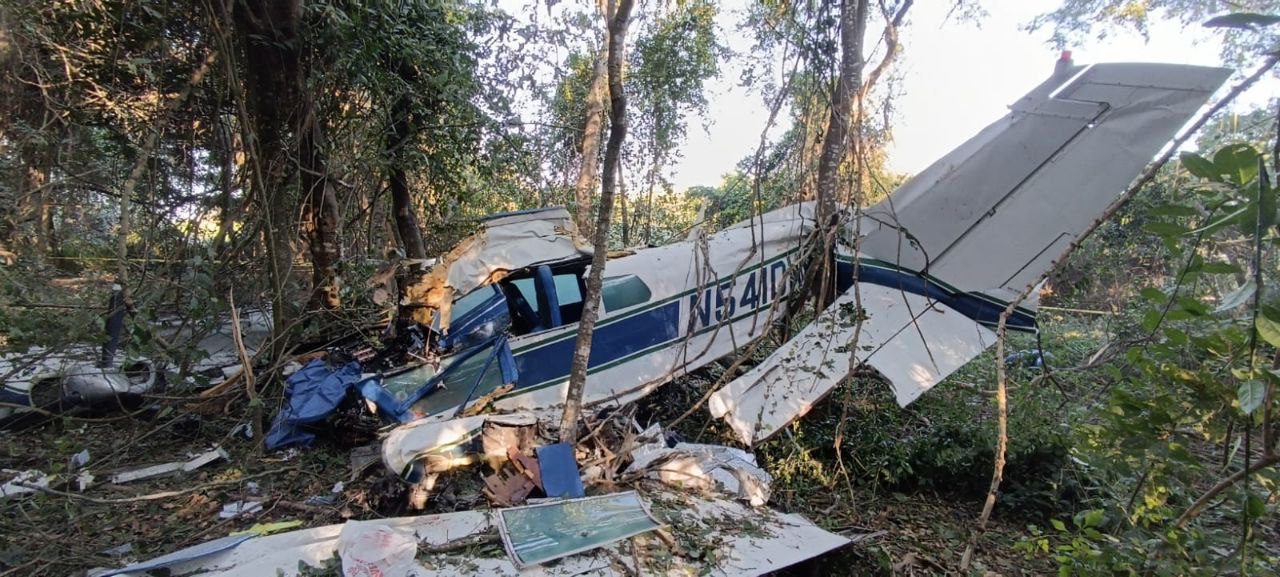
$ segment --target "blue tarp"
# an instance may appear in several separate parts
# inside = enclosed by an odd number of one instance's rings
[[[300,426],[324,419],[336,409],[346,395],[349,388],[361,379],[361,368],[358,362],[353,361],[335,370],[329,368],[323,360],[314,360],[288,378],[285,391],[286,403],[278,413],[266,438],[266,449],[272,450],[296,444],[309,445],[315,437]]]

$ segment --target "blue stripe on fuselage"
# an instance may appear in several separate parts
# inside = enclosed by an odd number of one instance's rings
[[[952,291],[925,277],[907,270],[886,268],[858,263],[857,282],[884,286],[923,296],[935,300],[980,323],[992,327],[998,324],[999,318],[1007,305],[994,302],[990,298],[973,293],[964,293]],[[1019,308],[1007,321],[1007,327],[1015,330],[1032,331],[1036,329],[1035,315]],[[837,290],[843,292],[853,285],[853,261],[837,258]]]
[[[665,304],[611,323],[598,325],[594,332],[588,366],[595,368],[651,347],[675,340],[679,336],[680,312],[681,300],[673,300]],[[515,359],[519,374],[518,390],[554,381],[567,379],[570,371],[576,339],[566,338],[522,352],[516,350]]]

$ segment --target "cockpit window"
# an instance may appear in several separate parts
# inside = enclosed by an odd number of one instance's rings
[[[641,279],[633,274],[619,277],[605,278],[602,283],[601,294],[604,306],[606,311],[615,311],[650,301],[651,291]]]
[[[554,282],[558,297],[559,302],[562,307],[580,303],[582,299],[581,291],[579,283],[580,279],[579,275],[574,273],[564,273],[554,275]],[[565,320],[566,323],[571,321]]]
[[[477,289],[466,295],[454,301],[450,317],[453,319],[461,319],[476,308],[493,297],[495,293],[495,288],[490,286]]]

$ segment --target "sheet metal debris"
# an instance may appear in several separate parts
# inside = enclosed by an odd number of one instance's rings
[[[186,462],[173,462],[156,465],[115,473],[110,478],[112,484],[120,484],[173,475],[192,472],[220,460],[226,460],[230,458],[225,450],[219,447],[195,456]]]
[[[504,546],[516,566],[522,568],[597,548],[613,542],[656,529],[661,526],[648,511],[636,492],[628,492],[581,498],[498,510],[499,527]]]
[[[137,574],[141,575],[151,571],[174,567],[198,561],[204,558],[228,551],[249,540],[255,538],[252,534],[225,537],[204,543],[147,561],[130,565],[120,569],[97,573],[91,572],[90,577],[109,577],[117,575]]]
[[[565,577],[589,575],[625,577],[640,574],[698,574],[731,577],[752,577],[768,574],[849,543],[849,539],[823,530],[802,517],[756,508],[726,500],[711,500],[684,495],[660,493],[641,502],[680,541],[697,541],[715,549],[699,556],[676,554],[661,538],[640,536],[646,559],[664,558],[664,567],[648,567],[632,553],[632,546],[615,541],[599,548],[564,557],[554,563],[519,569],[508,556],[488,557],[471,555],[466,547],[456,546],[500,538],[496,513],[470,511],[415,517],[402,517],[371,521],[359,521],[253,538],[212,553],[191,548],[166,556],[165,566],[175,575],[200,575],[204,577],[298,577],[299,563],[316,568],[333,558],[344,530],[350,534],[362,527],[378,527],[413,540],[420,549],[434,552],[412,561],[413,575],[420,577],[471,575],[485,577]]]
[[[741,449],[721,446],[686,443],[679,443],[669,449],[662,443],[639,448],[633,453],[634,461],[626,470],[627,474],[644,472],[647,476],[674,487],[701,490],[715,490],[747,502],[754,506],[762,506],[769,500],[772,477],[757,465],[753,455]]]
[[[259,501],[237,501],[226,504],[219,513],[219,518],[224,519],[229,519],[241,517],[247,517],[255,515],[263,510],[263,504]]]
[[[32,485],[42,487],[48,487],[51,482],[50,476],[38,470],[31,470],[19,471],[6,469],[2,471],[6,476],[13,475],[11,479],[0,486],[0,498],[6,498],[18,495],[33,493],[38,490],[24,485]]]

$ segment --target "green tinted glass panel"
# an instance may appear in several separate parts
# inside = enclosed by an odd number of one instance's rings
[[[603,303],[606,311],[614,311],[650,301],[651,295],[650,289],[639,277],[632,275],[622,277],[616,277],[604,279],[601,290]]]
[[[521,295],[525,300],[534,313],[539,313],[539,302],[537,296],[536,280],[532,278],[522,278],[511,282],[519,291]]]
[[[465,360],[462,364],[445,376],[443,383],[443,388],[435,390],[413,405],[413,411],[425,415],[456,411],[459,406],[467,397],[476,381],[476,377],[484,367],[493,350],[491,345],[483,351]],[[471,396],[471,400],[475,400],[496,389],[502,385],[502,373],[498,359],[494,359],[479,385]]]
[[[582,300],[578,277],[576,274],[563,274],[554,276],[554,282],[556,289],[558,301],[561,306],[576,304]]]
[[[454,318],[459,318],[476,307],[493,297],[494,291],[493,286],[486,286],[472,292],[455,301],[452,308],[451,315]]]
[[[519,567],[538,564],[576,553],[589,550],[657,528],[659,525],[650,515],[635,491],[528,506],[500,509],[503,542]]]

